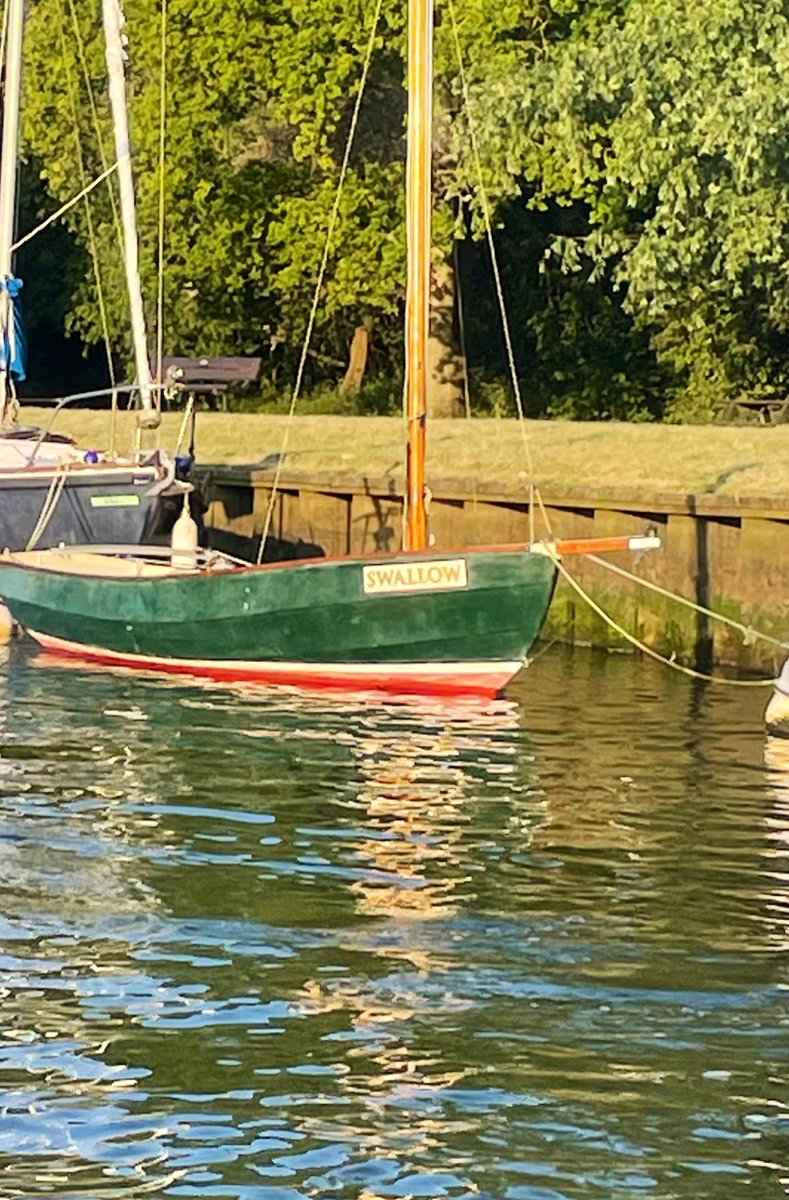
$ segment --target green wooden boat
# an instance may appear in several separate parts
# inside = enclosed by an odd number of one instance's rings
[[[463,551],[276,563],[259,567],[241,566],[216,554],[190,572],[133,555],[67,549],[0,555],[0,593],[15,619],[46,649],[106,664],[203,676],[218,680],[246,680],[302,686],[406,693],[495,695],[523,665],[544,620],[556,581],[556,567],[550,556],[522,546]]]
[[[432,0],[409,0],[407,162],[406,417],[407,463],[403,551],[394,555],[316,559],[254,566],[197,555],[186,512],[176,526],[172,557],[162,562],[124,549],[106,553],[58,550],[0,555],[0,593],[14,617],[47,649],[103,663],[224,679],[385,692],[492,695],[501,691],[522,665],[542,626],[556,582],[558,554],[606,549],[646,549],[657,543],[655,538],[590,539],[587,543],[556,543],[439,551],[432,548],[428,526],[425,449],[431,255]],[[277,491],[279,467],[271,488]]]

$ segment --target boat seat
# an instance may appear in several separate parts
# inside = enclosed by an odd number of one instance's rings
[[[47,549],[12,553],[7,556],[21,565],[74,574],[124,578],[157,577],[182,573],[168,564],[151,563],[137,558],[123,558],[80,551],[71,552],[67,549]]]

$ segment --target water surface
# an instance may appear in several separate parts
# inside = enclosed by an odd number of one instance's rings
[[[536,661],[504,702],[458,705],[322,699],[284,692],[199,686],[59,666],[14,642],[0,676],[0,1196],[118,1199],[150,1195],[273,1199],[431,1197],[507,1200],[766,1198],[789,1195],[789,863],[789,751],[762,736],[762,692],[698,687],[648,662],[551,650]]]

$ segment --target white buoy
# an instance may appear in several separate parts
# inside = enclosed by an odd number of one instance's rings
[[[15,636],[16,628],[14,620],[8,608],[0,600],[0,645],[6,644]]]
[[[789,659],[787,659],[775,684],[775,688],[766,710],[764,719],[769,733],[778,736],[789,737]]]
[[[189,494],[191,488],[184,492],[182,511],[173,526],[171,538],[171,564],[174,568],[182,570],[196,570],[197,564],[198,528],[190,513],[189,506]]]

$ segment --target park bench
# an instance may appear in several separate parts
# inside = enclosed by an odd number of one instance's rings
[[[210,407],[226,410],[227,393],[232,388],[250,384],[259,378],[262,358],[249,356],[215,357],[167,357],[162,360],[163,382],[195,398],[206,397]]]
[[[778,396],[767,396],[754,398],[738,398],[730,403],[726,412],[725,421],[735,423],[740,423],[749,418],[755,417],[759,423],[766,425],[776,425],[781,424],[789,420],[789,398]]]

